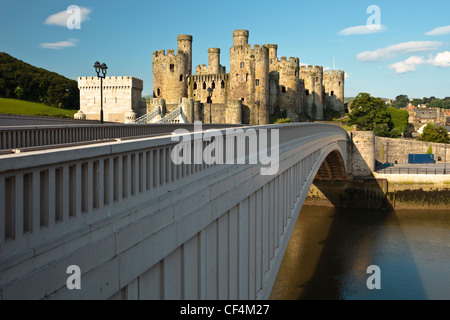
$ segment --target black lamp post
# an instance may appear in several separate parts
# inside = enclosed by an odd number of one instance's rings
[[[211,108],[212,102],[212,98],[211,100],[213,89],[209,87],[207,90],[208,92],[208,99],[210,106],[210,125],[212,122],[212,106]]]
[[[106,76],[107,70],[108,68],[106,64],[104,63],[100,64],[100,62],[96,61],[94,65],[95,70],[97,74],[98,78],[100,78],[101,103],[100,116],[100,121],[102,125],[103,123],[103,90],[102,81]]]

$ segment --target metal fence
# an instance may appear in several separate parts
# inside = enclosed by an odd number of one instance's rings
[[[414,168],[392,167],[385,168],[376,170],[375,172],[379,174],[424,174],[435,175],[450,174],[450,165],[449,168],[444,167],[428,168],[430,167],[422,168],[417,168],[419,167]]]

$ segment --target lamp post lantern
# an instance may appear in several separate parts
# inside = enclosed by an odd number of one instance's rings
[[[100,78],[100,84],[101,100],[100,119],[100,123],[103,124],[103,88],[102,81],[106,76],[107,70],[108,68],[106,64],[104,63],[100,64],[100,62],[96,61],[94,65],[95,70],[97,74],[98,78]]]

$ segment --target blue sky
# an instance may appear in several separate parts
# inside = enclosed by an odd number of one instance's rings
[[[443,98],[450,95],[450,0],[417,1],[413,0],[370,1],[360,0],[279,1],[257,0],[209,0],[173,1],[108,0],[85,1],[43,0],[0,0],[0,50],[33,65],[53,71],[73,79],[79,76],[95,76],[93,65],[96,60],[107,63],[110,76],[134,76],[144,80],[144,94],[152,94],[152,53],[157,50],[177,49],[177,34],[189,34],[193,36],[193,65],[208,64],[207,49],[211,47],[221,48],[221,64],[229,68],[229,49],[233,44],[232,33],[234,29],[246,29],[250,31],[249,44],[278,44],[278,56],[298,57],[301,63],[333,68],[333,58],[336,68],[346,71],[345,96],[354,96],[360,92],[367,92],[375,96],[393,98],[400,94],[406,94],[410,97],[434,97]],[[64,13],[71,4],[81,8],[81,29],[68,29]],[[366,11],[371,4],[377,6],[379,10]]]

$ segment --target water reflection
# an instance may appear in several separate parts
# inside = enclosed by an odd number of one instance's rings
[[[450,299],[450,210],[444,211],[397,211],[392,213],[313,207],[303,207],[287,249],[271,294],[271,299],[368,299]],[[367,278],[371,275],[365,272],[370,265],[378,265],[381,270],[381,290],[369,290],[366,285]]]

